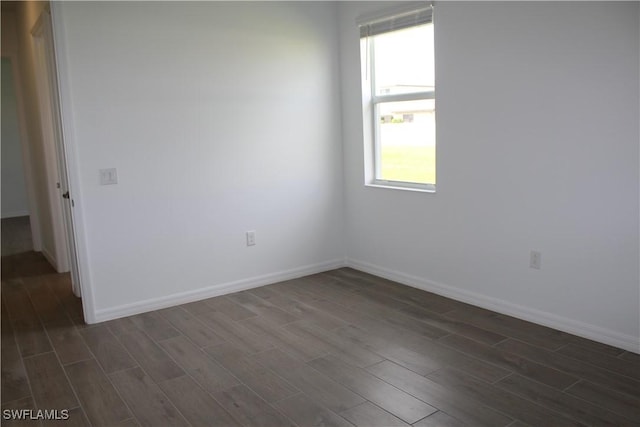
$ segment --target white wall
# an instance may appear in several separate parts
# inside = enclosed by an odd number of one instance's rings
[[[1,137],[2,143],[1,164],[1,180],[2,186],[1,199],[1,217],[5,218],[28,215],[29,213],[22,158],[16,94],[11,59],[2,57],[2,83],[1,92],[2,104],[1,108],[2,114],[2,121]]]
[[[81,218],[79,244],[90,321],[102,320],[339,265],[346,252],[350,265],[450,296],[620,346],[637,349],[639,330],[639,250],[638,3],[558,3],[441,3],[436,12],[438,111],[438,193],[430,194],[363,187],[363,169],[357,16],[390,5],[378,2],[310,3],[175,3],[67,2],[54,4],[66,134],[73,156],[77,218]],[[98,186],[98,169],[118,167],[119,185]],[[529,269],[529,251],[542,251],[542,270]],[[257,246],[245,247],[244,231],[257,230]]]
[[[639,345],[639,151],[639,6],[637,2],[483,3],[440,2],[436,9],[437,135],[437,194],[430,194],[364,187],[358,44],[355,17],[390,4],[348,2],[340,5],[343,117],[345,154],[347,252],[350,263],[356,267],[497,310],[638,351]],[[529,269],[529,252],[534,249],[542,252],[542,270]]]
[[[61,91],[67,134],[77,165],[76,214],[81,213],[80,259],[90,268],[84,271],[89,321],[100,320],[340,265],[344,259],[343,244],[342,160],[336,6],[329,3],[229,3],[69,2],[54,5],[59,67],[63,76]],[[118,169],[118,185],[99,186],[99,169],[112,167]],[[245,247],[246,230],[256,230],[257,246]]]

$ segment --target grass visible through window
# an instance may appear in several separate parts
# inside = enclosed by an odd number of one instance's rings
[[[434,110],[424,108],[407,108],[402,104],[410,104],[406,103],[389,103],[385,105],[389,112],[384,111],[379,125],[380,163],[380,174],[379,178],[384,180],[436,185],[436,155],[435,132],[435,115]],[[432,99],[427,101],[414,101],[417,107],[424,103],[433,103]]]
[[[418,183],[431,183],[435,184],[436,180],[435,161],[435,146],[394,145],[381,148],[381,154],[382,160],[381,177],[386,180],[411,182]],[[424,167],[429,164],[432,167]]]

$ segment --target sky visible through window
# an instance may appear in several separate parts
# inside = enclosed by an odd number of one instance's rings
[[[382,90],[390,87],[396,93],[402,93],[402,87],[411,88],[410,92],[417,91],[432,90],[435,84],[435,73],[433,49],[433,24],[427,24],[411,28],[382,34],[375,36],[375,67],[376,95],[383,95]]]

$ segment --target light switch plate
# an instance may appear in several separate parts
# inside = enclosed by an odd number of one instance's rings
[[[108,169],[100,169],[100,185],[110,185],[117,184],[118,182],[117,176],[117,172],[116,168],[110,168]]]

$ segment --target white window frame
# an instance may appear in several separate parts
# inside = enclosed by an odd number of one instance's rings
[[[376,34],[393,31],[433,22],[433,4],[418,7],[412,6],[401,8],[396,8],[372,15],[359,18],[357,22],[360,29],[361,47],[362,95],[363,125],[365,160],[365,186],[378,187],[427,192],[432,193],[436,191],[436,184],[386,180],[379,178],[381,174],[379,125],[377,118],[379,105],[384,103],[431,99],[435,99],[435,90],[410,93],[383,95],[376,95],[375,89],[374,44],[374,39],[368,35],[369,28],[374,28]]]

